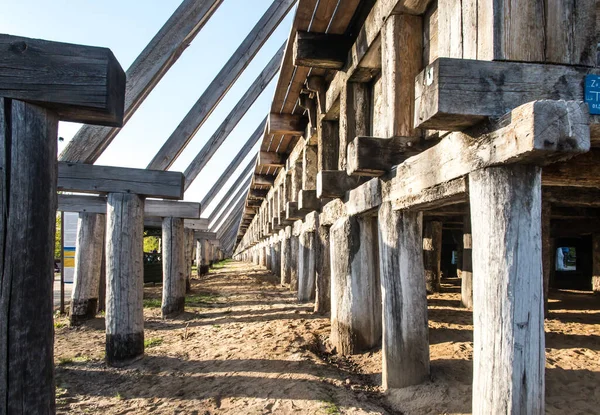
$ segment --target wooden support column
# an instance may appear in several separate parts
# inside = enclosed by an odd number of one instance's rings
[[[300,247],[299,240],[302,224],[302,220],[297,220],[294,224],[292,228],[292,235],[290,241],[291,258],[290,263],[290,267],[291,271],[290,276],[290,291],[297,291],[298,287],[299,269],[298,270],[299,251]]]
[[[422,213],[406,211],[393,211],[390,202],[381,204],[379,211],[379,267],[381,275],[381,289],[383,313],[382,335],[382,384],[384,389],[393,388],[401,388],[421,383],[428,379],[430,370],[426,289],[423,270],[422,229]]]
[[[374,218],[361,218],[354,216],[340,218],[335,222],[330,231],[331,245],[331,341],[338,353],[344,355],[357,353],[371,348],[377,345],[381,338],[381,290],[379,278],[376,224]]]
[[[184,267],[185,274],[185,292],[187,293],[191,292],[192,263],[193,261],[195,245],[194,240],[194,233],[195,233],[193,229],[185,228],[185,240],[186,244],[185,259],[185,269]]]
[[[469,174],[469,183],[473,238],[473,269],[475,276],[473,287],[474,330],[473,377],[473,414],[544,414],[544,371],[545,367],[541,225],[541,168],[529,165],[516,165],[486,168]]]
[[[548,297],[550,281],[551,269],[556,264],[552,261],[553,255],[553,245],[551,235],[551,204],[545,200],[542,204],[542,216],[541,220],[542,226],[542,250],[543,272],[543,289],[544,311],[544,316],[548,315]]]
[[[442,222],[436,221],[430,221],[425,223],[423,238],[423,256],[425,272],[426,289],[428,294],[440,292],[441,270],[442,227]]]
[[[291,254],[292,256],[291,247],[291,232],[292,230],[290,226],[286,226],[284,230],[284,236],[281,240],[281,263],[280,276],[282,285],[290,284],[291,274]]]
[[[144,199],[138,195],[121,193],[109,193],[107,200],[106,268],[107,272],[106,336],[106,360],[109,365],[119,365],[144,354],[143,308],[143,255]]]
[[[94,318],[98,310],[98,304],[105,228],[105,214],[80,213],[78,223],[76,257],[70,309],[70,318],[71,324],[76,324],[86,320]]]
[[[297,297],[299,302],[307,302],[313,300],[315,296],[315,247],[316,243],[315,238],[315,232],[311,231],[303,230],[299,236],[298,263],[298,292]]]
[[[461,303],[463,307],[470,309],[473,307],[473,275],[472,252],[473,245],[471,227],[471,215],[469,211],[464,215],[463,226],[463,250],[462,259],[461,282]]]
[[[40,107],[15,100],[0,98],[0,199],[0,285],[0,392],[0,414],[49,414],[55,411],[55,394],[53,352],[53,259],[56,212],[56,165],[58,116],[53,112]]]
[[[594,295],[600,295],[600,234],[594,232],[592,239],[592,253],[593,259],[592,288]]]
[[[319,226],[317,232],[315,242],[315,253],[316,257],[315,262],[316,281],[315,304],[314,309],[315,313],[324,314],[330,311],[331,307],[331,299],[330,295],[331,287],[331,271],[330,248],[330,226]]]
[[[179,314],[184,311],[185,299],[186,277],[185,269],[186,249],[185,233],[183,219],[170,217],[163,218],[162,229],[163,284],[162,299],[162,318],[171,318]]]
[[[347,147],[349,142],[353,140],[356,136],[370,136],[369,126],[370,118],[370,96],[369,85],[364,83],[347,82],[342,91],[340,97],[339,145],[339,151],[338,170],[346,171],[347,163]]]

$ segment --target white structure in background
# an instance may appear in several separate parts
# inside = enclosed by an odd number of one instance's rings
[[[73,283],[74,275],[75,257],[77,237],[77,227],[79,215],[78,213],[68,212],[64,212],[63,222],[64,236],[63,242],[64,264],[64,283]]]

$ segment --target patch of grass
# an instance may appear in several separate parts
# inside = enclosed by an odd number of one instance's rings
[[[151,338],[149,339],[145,339],[144,342],[144,346],[146,349],[158,346],[163,343],[163,339],[159,338]]]
[[[123,400],[124,399],[122,395],[121,396],[120,392],[118,392],[115,394],[115,398],[119,400]]]
[[[219,331],[221,328],[221,326],[219,325],[213,325],[212,328],[217,331]]]
[[[186,306],[191,307],[202,307],[203,305],[210,304],[216,301],[219,297],[219,295],[212,293],[198,293],[200,294],[190,295],[186,297]]]
[[[80,356],[78,356],[70,357],[68,356],[59,358],[58,365],[62,366],[65,365],[76,363],[85,363],[91,361],[92,359],[91,357],[84,355]]]
[[[66,405],[67,403],[66,397],[68,393],[67,389],[62,387],[56,386],[55,391],[56,404],[59,405]]]
[[[323,409],[326,414],[333,415],[337,415],[341,414],[340,410],[336,403],[332,401],[323,401],[324,406]]]
[[[225,259],[225,260],[214,263],[212,267],[214,269],[219,269],[223,268],[233,260],[231,259]]]
[[[64,321],[56,320],[54,322],[54,328],[57,329],[58,329],[69,326],[68,325],[68,323]]]
[[[162,300],[159,298],[148,298],[143,300],[143,307],[146,308],[160,308],[162,304]]]
[[[61,365],[65,365],[72,364],[74,361],[75,360],[71,357],[60,357],[58,361],[58,365],[63,366]]]

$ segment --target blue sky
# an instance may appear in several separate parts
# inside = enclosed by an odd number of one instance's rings
[[[165,76],[100,158],[96,164],[145,168],[149,162],[269,6],[272,0],[225,0],[177,62]],[[182,0],[19,0],[0,0],[0,33],[72,43],[107,47],[111,49],[125,71],[179,5]],[[288,36],[294,12],[293,8],[175,163],[170,170],[183,171],[223,120]],[[262,94],[186,193],[185,200],[200,201],[269,110],[277,76]],[[61,123],[58,134],[68,141],[79,128],[79,124]],[[203,216],[208,215],[228,189],[226,185],[216,200],[207,207]],[[250,153],[238,171],[255,155]],[[65,144],[59,143],[59,152]],[[230,186],[235,177],[228,182]]]

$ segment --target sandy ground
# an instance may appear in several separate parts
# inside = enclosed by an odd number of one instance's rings
[[[442,414],[469,413],[471,397],[472,347],[472,317],[470,312],[459,307],[458,281],[445,281],[443,293],[429,297],[429,312],[432,372],[431,381],[424,385],[385,393],[379,388],[381,377],[381,353],[377,350],[346,358],[330,354],[328,350],[329,320],[313,314],[310,305],[297,303],[293,294],[277,284],[277,278],[257,267],[233,263],[193,282],[193,292],[188,296],[185,314],[172,322],[160,319],[160,287],[147,287],[145,293],[145,334],[147,345],[145,358],[123,369],[108,368],[103,362],[104,348],[104,320],[99,318],[82,327],[73,328],[63,325],[66,319],[57,319],[55,349],[58,413],[147,414],[285,414],[290,413],[313,414]],[[581,292],[563,292],[555,295],[550,305],[551,315],[546,322],[547,338],[547,414],[600,414],[600,299]]]

